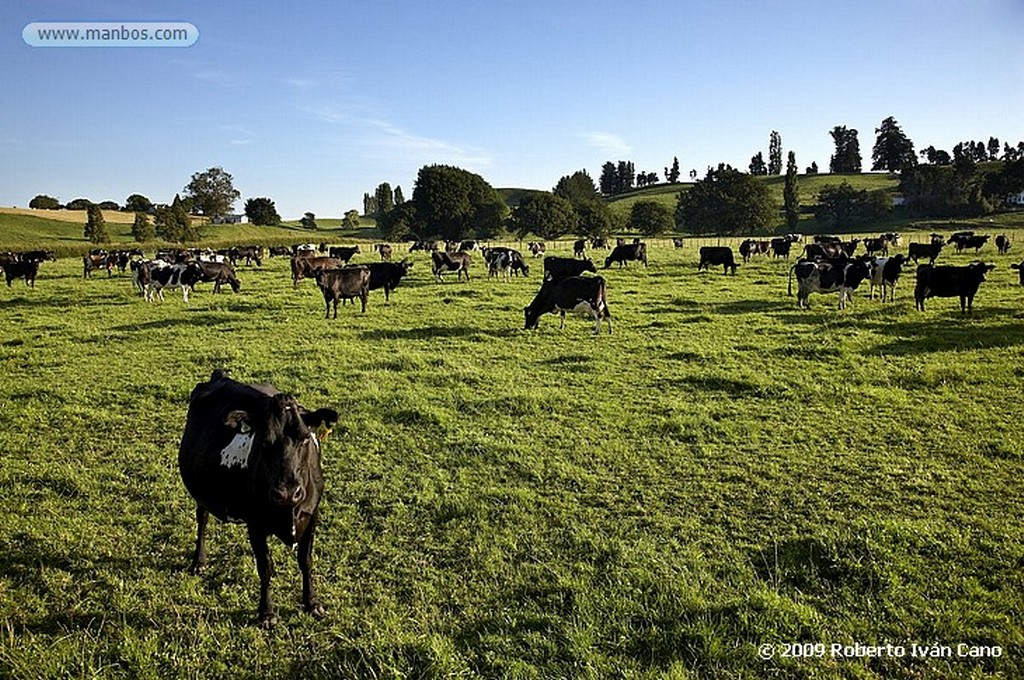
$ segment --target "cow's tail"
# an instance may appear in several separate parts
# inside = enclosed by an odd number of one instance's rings
[[[792,294],[792,280],[796,265],[792,265],[790,269],[788,280],[788,291],[787,293],[791,298]]]

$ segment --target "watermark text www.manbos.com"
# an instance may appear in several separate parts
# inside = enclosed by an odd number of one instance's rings
[[[1004,651],[1001,646],[986,646],[963,643],[947,644],[919,644],[915,643],[899,644],[867,645],[857,643],[849,644],[805,643],[767,643],[758,646],[757,654],[762,660],[779,659],[812,659],[819,658],[842,659],[891,658],[926,659],[970,659],[999,658],[1003,656]]]
[[[186,22],[34,22],[26,25],[21,33],[25,43],[33,47],[189,47],[198,40],[199,31],[193,24]]]

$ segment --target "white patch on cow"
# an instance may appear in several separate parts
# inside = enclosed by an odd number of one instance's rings
[[[247,470],[255,433],[249,431],[237,433],[232,440],[221,452],[221,465],[229,469],[236,466]]]

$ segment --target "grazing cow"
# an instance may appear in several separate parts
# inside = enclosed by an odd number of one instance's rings
[[[1020,281],[1020,285],[1024,286],[1024,262],[1018,264],[1011,264],[1011,268],[1018,271]]]
[[[104,250],[95,250],[83,256],[83,278],[88,278],[93,270],[100,269],[105,269],[108,273],[109,278],[112,274],[112,270],[117,264],[117,256]]]
[[[337,258],[323,257],[311,257],[295,256],[290,260],[293,283],[293,288],[297,288],[299,280],[312,276],[317,269],[332,269],[341,266],[341,260]]]
[[[262,246],[257,245],[241,246],[230,248],[228,252],[228,256],[233,266],[237,261],[243,258],[245,259],[245,264],[248,266],[255,262],[256,266],[262,266],[263,252]]]
[[[34,288],[34,284],[37,276],[40,263],[38,260],[29,260],[27,261],[20,261],[8,262],[2,266],[7,285],[11,288],[13,279],[24,278],[27,286]]]
[[[197,539],[189,571],[195,575],[204,571],[206,563],[205,532],[210,513],[223,522],[246,524],[260,582],[260,600],[257,613],[259,626],[270,629],[276,622],[269,589],[273,569],[267,538],[272,535],[295,549],[303,587],[302,601],[306,611],[320,617],[324,613],[314,590],[312,575],[312,543],[318,520],[318,508],[324,486],[317,429],[326,434],[339,417],[336,411],[324,407],[310,413],[291,396],[269,385],[251,385],[235,382],[221,369],[213,371],[209,382],[197,384],[190,394],[187,417],[177,459],[184,486],[196,502]]]
[[[924,301],[931,297],[959,297],[960,301],[961,313],[973,312],[973,300],[982,282],[986,281],[986,274],[994,269],[995,265],[987,265],[981,261],[964,266],[944,266],[922,265],[917,268],[917,281],[914,292],[916,309],[924,311]]]
[[[458,251],[463,252],[470,252],[476,250],[478,247],[478,242],[475,240],[465,240],[460,243],[458,247]]]
[[[389,302],[390,293],[397,287],[404,276],[408,275],[413,263],[405,258],[400,263],[385,262],[363,264],[371,272],[368,287],[370,291],[383,288],[385,294],[386,302]]]
[[[390,261],[392,256],[393,250],[392,245],[386,243],[374,244],[374,250],[378,252],[380,257],[381,261]]]
[[[902,266],[909,262],[909,258],[901,254],[890,257],[873,259],[869,263],[869,280],[870,284],[869,299],[873,299],[875,286],[881,287],[881,298],[884,303],[888,294],[890,302],[895,300],[895,288],[902,271]]]
[[[457,272],[459,281],[465,273],[466,281],[470,280],[469,268],[471,261],[471,257],[469,253],[463,252],[455,252],[451,253],[439,251],[435,251],[431,253],[433,275],[437,281],[443,282],[443,273],[450,271]]]
[[[198,263],[190,262],[159,268],[153,268],[149,269],[150,281],[144,292],[147,302],[153,302],[154,292],[163,303],[164,299],[163,288],[181,288],[184,302],[188,302],[189,295],[194,289],[194,285],[202,279],[202,268]]]
[[[731,247],[723,246],[703,246],[699,249],[700,261],[698,267],[698,271],[707,270],[713,265],[722,265],[724,268],[724,273],[729,273],[731,268],[731,274],[735,276],[737,267]]]
[[[438,250],[438,245],[436,241],[417,240],[410,247],[410,252],[421,250],[425,252],[433,252]]]
[[[858,259],[850,260],[837,259],[823,262],[801,260],[790,269],[788,294],[792,296],[792,279],[795,272],[798,283],[797,299],[799,307],[807,307],[810,294],[816,292],[839,292],[839,309],[844,309],[848,300],[852,302],[852,293],[869,275],[869,268],[866,262]]]
[[[640,243],[617,245],[606,259],[604,267],[606,269],[610,267],[612,263],[618,263],[621,269],[628,261],[638,261],[643,263],[644,267],[648,265],[646,244]]]
[[[549,256],[544,259],[544,278],[555,280],[579,276],[584,272],[589,272],[596,273],[596,268],[593,262],[589,259],[580,260],[573,258],[565,258],[553,256]]]
[[[1007,254],[1010,249],[1010,241],[1008,237],[1004,234],[996,235],[995,242],[996,246],[999,254]]]
[[[530,242],[528,245],[528,250],[530,251],[534,258],[543,257],[546,252],[546,244],[543,242]]]
[[[510,272],[518,276],[527,276],[530,268],[519,251],[511,248],[499,246],[488,248],[482,248],[481,251],[486,265],[490,271],[491,260],[499,253],[505,253],[508,258]]]
[[[587,243],[586,239],[579,239],[574,242],[573,249],[574,257],[581,258],[585,257],[586,251]]]
[[[771,239],[770,247],[775,258],[784,257],[788,259],[790,255],[791,247],[793,242],[784,237]]]
[[[328,251],[328,256],[332,258],[336,258],[347,264],[354,255],[361,252],[360,247],[357,245],[350,247],[330,247]]]
[[[45,250],[33,250],[22,252],[19,257],[20,261],[34,261],[39,262],[48,261],[52,261],[56,262],[57,259],[53,251]]]
[[[739,251],[744,262],[748,262],[754,255],[767,253],[771,245],[769,241],[760,241],[752,239],[746,239],[739,245]]]
[[[214,282],[214,293],[220,292],[221,286],[225,283],[229,285],[234,293],[238,293],[240,289],[240,283],[231,265],[227,263],[209,262],[199,261],[199,265],[202,271],[201,282]]]
[[[946,242],[947,244],[954,243],[973,237],[976,233],[972,230],[964,230],[962,231],[958,231],[953,233]],[[933,233],[933,238],[935,236]]]
[[[685,243],[684,239],[680,238],[672,238],[673,247],[677,249],[683,248]]]
[[[605,280],[599,276],[594,277],[575,277],[545,280],[531,304],[525,308],[525,329],[537,329],[542,314],[559,312],[561,319],[560,329],[564,329],[566,312],[576,312],[590,315],[595,321],[595,335],[599,334],[602,318],[607,321],[609,333],[612,332],[611,316],[607,305]]]
[[[987,242],[990,237],[989,235],[974,235],[959,239],[954,242],[956,250],[958,253],[964,250],[972,248],[977,252],[979,252],[981,247]]]
[[[846,257],[843,243],[838,241],[823,243],[810,243],[805,245],[803,255],[804,259],[817,261],[824,260],[829,260]]]
[[[367,303],[371,273],[369,268],[364,266],[352,266],[335,269],[317,269],[314,273],[315,280],[322,292],[325,303],[325,319],[329,318],[332,302],[334,310],[333,318],[337,319],[337,308],[339,300],[351,300],[357,297],[361,300],[361,311],[365,313]]]
[[[928,243],[909,243],[909,249],[908,258],[917,263],[920,258],[927,257],[929,260],[929,264],[934,264],[945,244],[942,240],[937,241],[933,240]]]
[[[490,257],[486,259],[489,277],[497,277],[502,278],[508,282],[511,278],[511,257],[509,252],[505,251],[496,252],[490,253]]]
[[[591,249],[609,249],[610,247],[608,241],[606,237],[596,237],[591,239]]]
[[[285,246],[271,246],[268,251],[270,257],[287,256],[291,256],[291,249]]]

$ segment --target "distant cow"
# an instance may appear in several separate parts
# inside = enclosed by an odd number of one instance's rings
[[[973,311],[973,300],[982,282],[986,281],[986,274],[994,269],[995,265],[987,265],[981,261],[964,266],[943,266],[921,265],[917,271],[917,281],[914,292],[916,309],[924,311],[924,302],[928,297],[959,297],[962,313]]]
[[[1024,287],[1024,262],[1018,264],[1011,264],[1011,269],[1017,270],[1019,275],[1020,283]]]
[[[896,285],[902,272],[902,267],[910,260],[906,256],[899,254],[891,257],[875,259],[869,262],[869,298],[873,299],[875,286],[881,287],[881,298],[884,303],[887,298],[887,292],[890,301],[894,301]]]
[[[370,272],[370,277],[368,287],[370,291],[380,289],[384,290],[386,302],[389,302],[390,294],[399,284],[402,278],[407,275],[413,264],[410,260],[404,259],[398,263],[387,262],[371,263],[364,265]]]
[[[508,281],[511,277],[511,258],[510,253],[506,251],[492,253],[487,260],[488,276],[502,278]]]
[[[839,309],[844,309],[848,300],[852,300],[852,293],[869,274],[867,263],[861,260],[839,260],[817,262],[802,260],[793,266],[790,271],[788,294],[792,296],[792,280],[795,273],[798,283],[797,301],[800,307],[808,307],[809,295],[815,292],[839,292]]]
[[[478,244],[476,240],[464,240],[458,245],[458,250],[462,252],[472,252],[478,248]]]
[[[644,267],[648,266],[646,244],[642,243],[617,245],[606,259],[604,267],[606,269],[610,267],[612,263],[618,263],[620,268],[625,265],[628,261],[638,261],[643,263]]]
[[[357,245],[350,247],[330,247],[328,250],[328,256],[332,258],[336,258],[347,264],[354,255],[361,252],[360,247]]]
[[[337,319],[337,308],[339,300],[351,300],[358,297],[361,302],[361,311],[365,313],[367,303],[371,273],[369,268],[364,266],[354,266],[335,269],[317,269],[313,274],[317,284],[323,295],[325,303],[325,318],[329,318],[332,302],[334,311],[333,318]]]
[[[543,257],[546,252],[546,244],[543,242],[530,242],[528,245],[528,250],[530,251],[534,258]]]
[[[833,235],[820,234],[813,237],[813,242],[821,244],[836,243],[841,242],[841,238]]]
[[[409,252],[421,251],[428,252],[433,252],[438,250],[438,245],[436,241],[417,240],[413,242],[410,248]]]
[[[574,242],[574,257],[581,258],[585,257],[586,249],[587,244],[586,239],[579,239]]]
[[[469,269],[471,261],[470,253],[462,252],[447,253],[447,252],[436,251],[431,253],[432,261],[432,269],[434,276],[437,281],[442,282],[444,273],[449,271],[456,272],[460,281],[465,273],[466,281],[470,280]]]
[[[260,600],[257,614],[259,626],[271,628],[276,622],[269,589],[273,569],[267,538],[273,534],[295,550],[303,584],[303,604],[306,611],[320,616],[324,613],[315,593],[312,578],[312,546],[319,515],[318,508],[324,487],[317,428],[326,430],[338,420],[338,413],[328,407],[309,412],[290,395],[281,393],[271,385],[246,385],[230,379],[223,370],[214,370],[209,382],[197,384],[190,395],[185,427],[179,449],[178,464],[185,487],[196,502],[197,539],[189,571],[198,575],[206,566],[205,533],[210,513],[223,522],[246,524],[260,580]]]
[[[341,260],[337,258],[323,257],[310,257],[296,256],[291,259],[291,268],[293,283],[293,288],[297,288],[299,281],[305,278],[312,277],[317,269],[332,269],[341,266]]]
[[[944,246],[944,242],[933,240],[928,243],[909,243],[909,249],[908,258],[917,263],[920,258],[928,258],[930,264],[934,264],[937,258]]]
[[[887,255],[888,253],[889,240],[883,237],[876,238],[865,238],[863,241],[866,253],[870,255],[880,254]]]
[[[214,282],[214,293],[220,292],[222,284],[228,284],[234,293],[238,293],[240,289],[240,283],[232,266],[228,263],[206,262],[198,262],[202,272],[201,282]]]
[[[251,245],[247,246],[241,246],[230,248],[228,254],[232,265],[235,265],[238,260],[244,258],[247,266],[251,265],[254,261],[257,267],[262,265],[263,253],[263,247],[258,245]]]
[[[190,262],[149,270],[150,281],[143,291],[147,302],[153,302],[154,292],[163,303],[164,299],[163,288],[181,288],[184,302],[188,302],[189,295],[194,289],[194,285],[202,279],[202,268],[198,263]]]
[[[672,238],[673,248],[679,249],[684,247],[685,243],[684,239],[680,238]]]
[[[758,241],[751,239],[746,239],[739,245],[739,252],[744,262],[749,262],[753,255],[761,254],[760,245]]]
[[[830,260],[845,257],[845,252],[843,248],[843,244],[839,241],[819,243],[809,243],[804,246],[803,257],[808,260],[820,261],[825,260]]]
[[[1010,241],[1008,237],[1004,234],[996,235],[995,242],[996,246],[999,254],[1007,254],[1010,249]]]
[[[737,267],[731,247],[723,246],[703,246],[699,249],[700,261],[698,267],[698,271],[705,270],[709,270],[711,266],[723,265],[724,269],[724,273],[729,273],[731,268],[731,274],[735,276]]]
[[[268,252],[270,257],[285,256],[291,255],[291,249],[285,246],[274,246],[269,248]]]
[[[611,316],[607,305],[605,280],[599,276],[545,280],[531,304],[524,309],[525,317],[525,329],[537,329],[541,315],[548,313],[559,313],[561,318],[560,328],[564,329],[566,312],[573,312],[587,314],[595,320],[595,335],[599,334],[602,318],[607,321],[609,333],[612,332]]]
[[[108,277],[112,275],[112,271],[117,263],[117,259],[115,255],[103,250],[97,250],[83,256],[83,278],[88,278],[93,270],[100,269],[105,269],[108,273]]]
[[[595,237],[591,239],[591,249],[607,249],[610,247],[608,241],[606,237]]]
[[[780,238],[775,238],[770,241],[770,247],[775,258],[784,257],[788,259],[791,251],[792,241],[784,237],[778,237]]]
[[[590,259],[584,259],[580,260],[573,258],[565,258],[553,256],[549,256],[544,259],[544,279],[561,279],[580,276],[583,272],[589,272],[596,273],[596,267]]]
[[[8,262],[2,266],[7,285],[11,287],[13,279],[24,278],[27,286],[34,288],[34,284],[38,273],[40,262],[36,260],[31,260],[27,261],[20,261]]]
[[[957,253],[967,249],[975,249],[976,252],[979,252],[981,247],[984,246],[990,237],[989,235],[974,235],[954,241]]]
[[[392,256],[393,250],[392,245],[386,243],[374,244],[374,250],[378,252],[380,257],[381,261],[390,261]]]

